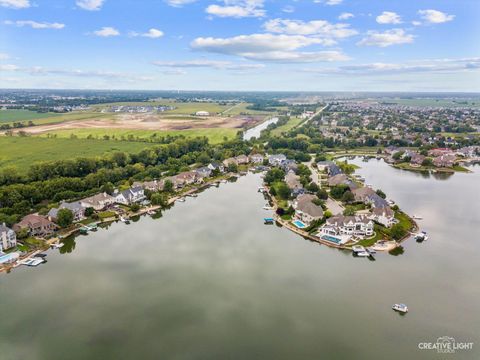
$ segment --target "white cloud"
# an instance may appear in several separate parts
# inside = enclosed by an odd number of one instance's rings
[[[341,13],[338,18],[340,20],[346,20],[350,18],[353,18],[354,16],[354,14],[347,12],[343,12],[345,13]]]
[[[223,61],[203,59],[194,59],[196,60],[178,61],[157,61],[153,62],[153,64],[160,67],[181,68],[213,68],[217,69],[238,70],[251,70],[263,68],[266,66],[264,64],[244,63],[234,63],[227,61]]]
[[[0,6],[3,7],[15,9],[18,9],[27,8],[31,6],[29,0],[0,0]]]
[[[377,23],[382,24],[399,24],[402,22],[400,17],[397,13],[388,11],[384,11],[381,15],[377,16],[376,19]]]
[[[22,20],[14,21],[6,20],[3,24],[9,25],[13,25],[19,27],[26,27],[24,26],[30,27],[34,29],[63,29],[65,26],[65,24],[59,23],[54,23],[40,22],[29,20]]]
[[[429,9],[427,10],[419,10],[418,13],[425,23],[430,24],[436,24],[448,22],[453,20],[455,16],[456,15],[450,15],[437,10]]]
[[[191,44],[192,49],[215,53],[239,56],[246,59],[263,61],[286,62],[305,62],[328,61],[342,61],[349,58],[340,51],[330,51],[300,52],[294,51],[301,48],[317,44],[323,44],[325,40],[312,37],[297,35],[252,34],[250,35],[242,35],[229,38],[196,38]]]
[[[223,17],[243,18],[248,17],[265,17],[265,11],[263,8],[263,0],[223,0],[224,5],[219,5],[213,4],[208,6],[205,11],[209,14],[214,16]]]
[[[91,11],[95,11],[100,10],[105,0],[77,0],[76,3],[76,5],[85,10]]]
[[[131,36],[136,37],[140,36],[141,37],[145,37],[154,39],[163,37],[164,35],[164,33],[160,30],[154,28],[150,28],[146,33],[142,33],[132,32],[128,34]]]
[[[198,1],[196,0],[165,0],[165,2],[169,5],[173,7],[181,7],[187,4],[188,4]]]
[[[101,37],[111,37],[120,35],[120,32],[116,29],[112,27],[104,27],[101,29],[93,32],[94,35]]]
[[[0,53],[0,60],[6,60],[10,58],[10,56],[8,54],[4,53]]]
[[[292,35],[310,35],[324,38],[324,45],[332,45],[336,43],[333,39],[345,38],[358,34],[356,30],[350,28],[350,25],[341,23],[335,24],[330,23],[324,20],[316,20],[305,22],[300,20],[278,19],[273,19],[266,22],[263,26],[268,32]]]
[[[328,0],[324,3],[326,3],[326,5],[330,5],[332,6],[341,4],[344,1],[342,0]]]
[[[388,30],[384,32],[370,31],[367,32],[367,36],[357,43],[357,45],[364,46],[372,46],[387,47],[393,45],[412,43],[414,39],[414,35],[408,34],[402,29],[394,29]]]
[[[9,64],[0,64],[0,71],[15,71],[19,70],[19,67],[17,65]]]
[[[295,7],[294,7],[290,5],[287,5],[282,8],[282,12],[289,13],[293,13],[295,11]]]
[[[480,58],[461,58],[459,59],[433,59],[413,61],[402,63],[369,63],[365,64],[341,66],[336,68],[309,68],[300,70],[306,72],[324,74],[364,75],[378,75],[406,73],[449,73],[471,71],[476,71],[480,70]]]

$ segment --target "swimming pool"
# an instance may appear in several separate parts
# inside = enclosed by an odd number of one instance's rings
[[[321,236],[321,239],[326,240],[332,242],[336,244],[340,244],[341,243],[341,239],[339,239],[335,237],[328,235],[325,235]]]
[[[298,228],[302,229],[307,227],[307,225],[301,221],[300,220],[296,220],[292,222],[294,223],[293,224]]]

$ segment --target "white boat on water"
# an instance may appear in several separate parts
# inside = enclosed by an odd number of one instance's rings
[[[423,232],[417,233],[414,237],[414,239],[418,241],[423,241],[428,239],[428,236],[426,232],[425,231],[421,231]]]
[[[422,217],[418,215],[413,215],[412,218],[416,220],[423,220],[423,217]]]
[[[356,253],[366,252],[365,248],[362,246],[358,245],[354,245],[352,248],[352,250],[355,254]]]
[[[177,201],[181,202],[185,202],[186,201],[184,197],[182,197],[177,200]]]
[[[129,223],[129,219],[122,216],[119,217],[121,218],[119,218],[121,222],[125,223]]]
[[[36,257],[27,259],[21,261],[20,264],[23,265],[31,267],[35,267],[45,262],[45,261],[43,258]]]
[[[404,304],[394,304],[392,307],[393,310],[403,313],[407,313],[408,311],[408,307]]]
[[[51,244],[51,248],[55,249],[59,249],[63,247],[64,245],[64,243],[54,243],[56,244]]]
[[[371,256],[370,253],[369,253],[366,251],[360,251],[362,252],[358,252],[354,253],[357,255],[355,256],[362,257],[367,257]]]
[[[222,182],[220,183],[227,183],[228,181],[224,179],[220,181]]]
[[[273,210],[273,207],[266,205],[262,207],[264,208],[262,209],[267,210]]]

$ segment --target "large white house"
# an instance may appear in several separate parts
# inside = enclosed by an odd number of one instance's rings
[[[16,233],[11,229],[7,227],[5,223],[1,224],[0,225],[0,252],[5,251],[3,250],[9,249],[16,246],[17,243],[16,238]]]
[[[137,187],[133,187],[116,194],[115,198],[115,202],[126,205],[129,205],[140,202],[146,198],[143,187],[138,186]]]
[[[371,219],[386,227],[390,227],[396,223],[399,222],[395,219],[394,215],[394,211],[389,207],[384,207],[386,208],[374,208],[372,211]]]
[[[325,223],[320,230],[319,235],[348,235],[360,237],[368,237],[373,235],[374,231],[374,225],[373,221],[366,216],[363,215],[349,216],[338,215],[327,219]]]

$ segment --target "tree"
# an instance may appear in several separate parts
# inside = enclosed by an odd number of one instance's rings
[[[136,212],[140,210],[140,205],[136,203],[135,203],[131,205],[130,208],[133,212]]]
[[[322,200],[327,200],[328,198],[328,194],[326,190],[324,189],[319,189],[317,192],[317,197]]]
[[[266,174],[264,178],[265,183],[270,184],[276,181],[278,181],[283,180],[285,176],[285,172],[282,169],[278,168],[271,168]]]
[[[238,171],[238,167],[236,163],[232,162],[228,164],[227,168],[228,172],[230,172],[234,173]]]
[[[167,205],[167,198],[164,194],[158,193],[153,193],[150,200],[152,205],[156,205],[165,206]]]
[[[173,184],[171,180],[167,179],[166,181],[165,179],[163,190],[164,192],[171,193],[173,192]]]
[[[93,215],[94,213],[94,208],[92,207],[88,207],[84,210],[86,211],[84,212],[86,217],[89,217]]]
[[[346,216],[354,216],[355,214],[355,208],[351,206],[347,206],[343,212],[343,215]]]
[[[431,158],[425,158],[422,162],[421,166],[429,167],[433,166],[433,162]]]
[[[315,183],[313,182],[307,185],[307,190],[313,193],[317,192],[319,189],[318,185]]]
[[[377,189],[376,192],[377,195],[384,199],[386,199],[386,195],[381,189]]]
[[[347,185],[341,184],[342,185],[337,185],[332,187],[330,191],[330,195],[334,198],[337,199],[341,199],[343,195],[349,188]]]
[[[349,190],[342,195],[342,201],[346,203],[348,203],[353,202],[355,198],[354,197],[353,193]]]
[[[406,234],[407,233],[400,223],[396,223],[398,224],[393,225],[390,231],[391,236],[396,240],[398,240],[404,237]]]
[[[291,194],[291,191],[287,184],[283,182],[280,182],[277,187],[277,193],[280,198],[285,199],[285,200],[289,198]]]
[[[71,210],[64,208],[65,209],[60,209],[57,214],[57,223],[60,227],[64,228],[67,227],[72,224],[74,217],[73,213]]]

